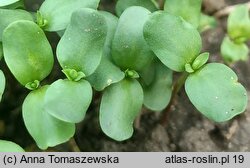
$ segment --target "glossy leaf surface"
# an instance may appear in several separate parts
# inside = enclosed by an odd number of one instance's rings
[[[192,63],[195,58],[199,55],[201,48],[201,38],[198,31],[190,24],[186,22],[181,18],[167,13],[168,12],[159,11],[152,14],[144,26],[144,36],[147,42],[150,47],[161,61],[164,64],[172,70],[180,72],[185,70],[185,65],[188,63]]]
[[[116,28],[118,22],[118,18],[108,12],[100,11],[100,13],[104,16],[108,26],[108,30],[106,40],[104,45],[104,49],[101,61],[99,65],[93,74],[87,78],[87,79],[95,89],[95,90],[100,91],[102,90],[113,83],[114,83],[118,82],[124,78],[124,74],[116,65],[115,66],[111,60],[111,46],[113,38]]]
[[[208,118],[212,120],[217,122],[221,122],[226,121],[241,113],[246,109],[247,101],[247,93],[245,88],[241,84],[237,82],[238,79],[235,73],[228,67],[222,64],[216,63],[211,63],[206,65],[199,70],[194,73],[189,75],[186,81],[185,85],[185,89],[189,98],[195,107],[203,114]]]
[[[41,12],[43,19],[47,20],[47,25],[45,26],[45,30],[48,31],[57,31],[66,29],[70,21],[71,16],[73,12],[79,9],[84,8],[90,8],[97,9],[100,0],[46,0],[42,5],[39,11]]]
[[[62,80],[60,79],[53,83],[48,89],[45,96],[45,102],[44,104],[46,112],[47,112],[56,118],[63,121],[71,123],[77,123],[83,120],[85,116],[85,114],[91,102],[92,98],[92,89],[90,85],[87,81],[83,80],[81,80],[77,82],[66,80]]]
[[[155,71],[154,78],[153,82],[150,85],[146,86],[148,85],[143,86],[144,94],[144,105],[148,108],[154,111],[160,111],[164,109],[168,104],[170,100],[172,93],[172,71],[166,67],[166,66],[159,62],[155,63]]]
[[[4,9],[0,9],[0,41],[2,41],[2,37],[4,29],[11,23],[18,20],[26,20],[33,21],[32,15],[28,12],[23,10],[16,10]]]
[[[185,20],[190,23],[195,27],[197,28],[199,24],[200,21],[201,9],[202,0],[165,0],[164,9],[166,11],[171,14],[182,17]]]
[[[115,8],[116,13],[119,17],[122,14],[124,10],[132,6],[141,6],[147,9],[152,12],[156,11],[158,8],[158,7],[157,3],[153,0],[118,0]]]
[[[230,14],[228,18],[228,32],[229,36],[237,42],[242,43],[240,42],[244,42],[249,39],[250,39],[250,23],[249,10],[247,6],[245,5],[238,5]]]
[[[143,26],[149,16],[150,12],[146,8],[135,6],[137,7],[131,7],[125,10],[121,16],[119,20],[117,28],[112,45],[112,57],[116,65],[117,65],[124,70],[128,69],[135,70],[141,70],[152,61],[154,54],[149,48],[143,36]]]
[[[52,116],[46,111],[45,112],[44,103],[44,97],[48,86],[45,86],[37,90],[30,92],[28,96],[25,98],[22,109],[24,122],[27,129],[30,134],[36,142],[39,148],[43,149],[47,149],[48,147],[52,147],[65,142],[67,141],[74,135],[75,131],[75,125],[73,124],[64,122]]]
[[[0,140],[0,152],[25,152],[24,149],[23,150],[20,146],[13,142],[4,140]]]
[[[143,91],[139,83],[134,79],[125,79],[108,87],[105,90],[101,101],[100,112],[100,124],[103,131],[106,135],[118,141],[122,141],[127,139],[131,137],[133,133],[133,122],[136,117],[140,112],[142,106],[143,100]]]
[[[87,76],[91,75],[96,69],[100,63],[103,52],[103,49],[107,33],[107,25],[104,17],[96,10],[90,9],[84,8],[86,9],[80,9],[74,12],[72,15],[71,21],[59,43],[57,49],[57,57],[59,62],[63,69],[72,69],[83,72]]]
[[[243,43],[238,44],[231,40],[230,39],[229,37],[225,37],[222,43],[221,48],[221,53],[223,58],[227,63],[231,63],[242,60],[244,61],[248,59],[248,56],[249,50],[247,45]]]
[[[6,80],[5,82],[5,77],[2,71],[0,69],[0,102],[2,98],[2,96],[5,88],[5,84]]]

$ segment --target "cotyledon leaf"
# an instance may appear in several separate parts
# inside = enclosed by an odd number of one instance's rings
[[[102,90],[113,83],[119,82],[121,80],[125,77],[124,73],[111,61],[111,55],[110,50],[111,52],[111,46],[114,34],[117,26],[118,18],[113,15],[109,13],[104,11],[100,11],[100,12],[105,18],[108,26],[108,30],[105,44],[104,45],[104,49],[101,61],[99,65],[93,74],[88,77],[87,78],[87,79],[95,89],[95,90],[100,91]]]
[[[100,0],[46,0],[41,6],[39,10],[41,12],[42,18],[42,19],[46,20],[47,24],[44,28],[47,31],[57,31],[66,29],[70,21],[71,16],[73,12],[79,9],[84,8],[88,8],[97,9]]]
[[[29,82],[40,81],[47,77],[51,71],[54,63],[53,54],[52,49],[44,33],[35,23],[30,21],[20,20],[21,21],[16,21],[10,24],[5,30],[3,36],[3,45],[4,57],[7,65],[12,73],[15,77],[22,85],[26,86]]]
[[[92,98],[92,89],[89,83],[85,80],[81,80],[77,82],[72,81],[68,80],[62,80],[60,79],[55,82],[47,89],[44,101],[45,101],[44,105],[45,110],[51,115],[59,119],[60,120],[71,123],[77,123],[83,120],[85,116],[85,114],[91,102]]]
[[[158,63],[155,63],[155,71],[154,78],[153,82],[149,85],[143,85],[144,97],[144,105],[148,108],[154,111],[160,111],[164,109],[168,104],[170,100],[172,93],[172,78],[173,74],[171,70],[169,69],[164,65],[160,62],[156,62]]]
[[[6,6],[0,7],[0,8],[5,9],[24,9],[25,8],[24,4],[24,0],[20,0],[16,2]]]
[[[2,71],[0,69],[0,100],[1,102],[3,91],[4,93],[5,86],[5,81],[6,83],[5,78],[5,77]]]
[[[192,74],[189,75],[186,81],[185,86],[186,93],[193,104],[200,112],[208,118],[214,121],[219,122],[223,122],[228,120],[241,113],[246,109],[247,101],[247,93],[245,88],[241,84],[237,82],[238,79],[236,74],[228,67],[222,64],[216,63],[209,63],[204,66],[200,69]]]
[[[120,16],[123,12],[123,11],[129,7],[134,6],[141,6],[151,11],[152,12],[156,11],[159,8],[157,4],[154,0],[118,0],[116,4],[115,10],[117,15]]]
[[[190,23],[196,28],[198,27],[200,20],[201,10],[202,0],[165,0],[164,9],[167,12],[174,15],[182,17],[185,20]]]
[[[228,18],[228,26],[227,24],[228,30],[228,34],[230,37],[230,38],[234,39],[234,41],[241,43],[246,41],[246,40],[250,39],[250,21],[249,10],[247,6],[245,5],[238,5],[230,14]]]
[[[44,86],[36,90],[30,92],[28,96],[25,99],[22,108],[22,112],[25,125],[28,131],[33,138],[36,142],[39,148],[43,149],[47,149],[48,147],[52,147],[65,142],[67,141],[74,135],[75,131],[75,125],[73,124],[62,121],[54,117],[47,112],[44,107],[44,98],[46,91],[48,88],[48,86]]]
[[[4,140],[0,140],[0,152],[25,152],[24,149],[20,147],[20,146],[13,142]]]
[[[154,56],[153,52],[149,48],[143,36],[143,26],[149,16],[151,12],[145,8],[137,6],[133,6],[126,9],[120,17],[118,23],[117,30],[116,30],[112,44],[112,57],[115,64],[124,70],[129,69],[138,71],[142,69],[151,62]]]
[[[143,92],[142,88],[137,80],[133,79],[125,79],[117,83],[113,84],[105,89],[101,102],[100,111],[100,116],[99,116],[101,128],[106,135],[118,141],[122,141],[127,139],[131,137],[133,133],[133,124],[134,120],[139,113],[141,109],[143,101]]]
[[[63,69],[73,69],[79,72],[80,71],[84,73],[87,76],[91,75],[96,69],[100,63],[103,52],[103,49],[107,33],[107,25],[104,17],[97,11],[92,9],[85,8],[75,11],[72,15],[71,21],[64,34],[59,42],[57,49],[57,57],[60,64]]]
[[[28,12],[24,10],[18,10],[4,9],[0,9],[0,41],[2,41],[2,37],[4,29],[11,23],[18,20],[26,20],[33,21],[33,19],[32,15]]]
[[[14,3],[18,1],[19,0],[1,0],[0,3],[0,7],[9,5]]]
[[[101,91],[113,83],[115,83],[121,81],[125,76],[125,74],[115,65],[106,57],[108,56],[103,56],[100,64],[94,73],[90,76],[86,78],[91,84],[95,90],[100,91]]]
[[[2,42],[0,42],[0,61],[2,59],[3,55],[3,49]]]
[[[228,37],[226,36],[223,41],[221,47],[221,53],[224,60],[228,63],[230,63],[242,60],[245,61],[248,59],[248,55],[249,51],[248,46],[244,43],[240,43],[238,44],[233,41]]]
[[[199,32],[190,24],[185,21],[181,18],[167,13],[163,11],[159,11],[152,14],[147,21],[144,26],[144,36],[149,46],[160,60],[164,64],[171,69],[175,71],[181,72],[185,70],[185,65],[189,63],[191,64],[195,58],[199,55],[201,48],[201,38]]]

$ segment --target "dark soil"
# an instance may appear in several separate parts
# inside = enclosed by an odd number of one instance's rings
[[[89,110],[84,121],[77,125],[77,130],[74,138],[67,143],[58,146],[54,148],[50,148],[49,151],[77,151],[76,143],[81,151],[208,151],[250,151],[250,101],[248,105],[246,112],[230,121],[223,123],[216,123],[212,122],[201,115],[190,102],[183,88],[177,95],[175,102],[171,107],[168,118],[167,126],[163,127],[160,123],[161,113],[156,113],[143,109],[140,122],[137,122],[135,131],[132,138],[123,142],[116,142],[105,136],[101,131],[98,120],[98,114],[100,98],[100,93],[96,93],[96,97]],[[3,99],[0,105],[0,139],[4,139],[11,140],[19,144],[29,151],[37,151],[39,150],[25,128],[21,114],[21,106],[24,99],[28,92],[18,84],[7,68],[2,60],[0,65],[6,75],[7,81],[7,87],[4,94]],[[226,17],[219,19],[217,28],[202,33],[203,41],[203,51],[210,51],[210,62],[223,62],[220,57],[220,45],[225,34],[226,28]],[[239,78],[239,80],[248,90],[248,95],[250,98],[250,61],[245,62],[239,62],[232,66]],[[213,14],[217,11],[229,5],[245,2],[249,2],[246,0],[204,0],[203,10],[208,14]],[[53,79],[61,77],[60,71],[57,64],[52,73],[45,83],[52,83]],[[101,8],[106,10],[113,11],[114,2],[111,0],[107,0],[102,2]],[[56,46],[58,38],[55,34],[47,34],[52,42],[52,46]],[[35,10],[40,6],[36,4],[28,8]]]

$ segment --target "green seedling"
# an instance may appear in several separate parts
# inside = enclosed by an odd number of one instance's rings
[[[132,1],[118,0],[116,7],[116,11],[119,18],[108,12],[96,10],[100,0],[78,0],[74,1],[66,0],[57,1],[45,0],[36,14],[36,20],[27,10],[5,9],[0,9],[0,32],[2,43],[0,43],[0,58],[3,56],[8,68],[20,84],[30,90],[22,106],[22,114],[25,126],[39,148],[44,149],[58,145],[67,141],[75,135],[75,124],[83,121],[93,98],[93,89],[102,93],[99,114],[100,127],[105,134],[116,141],[122,141],[130,138],[134,133],[133,122],[140,113],[143,106],[153,111],[159,112],[164,110],[168,105],[176,92],[173,79],[173,71],[183,73],[181,83],[176,82],[180,89],[185,83],[185,90],[190,100],[201,113],[212,121],[224,122],[243,112],[246,108],[247,102],[247,91],[238,81],[237,75],[227,66],[217,63],[207,63],[209,56],[208,52],[201,53],[202,44],[200,35],[197,29],[201,21],[201,0],[176,1],[166,0],[163,11],[157,11],[159,6],[154,0],[142,0]],[[65,79],[53,79],[52,84],[47,85],[45,78],[51,73],[54,63],[54,57],[51,46],[45,35],[44,31],[56,32],[61,37],[56,49],[56,57],[62,69],[60,73],[65,75]],[[1,97],[5,86],[5,78],[0,70],[0,95]],[[4,6],[13,4],[17,1],[5,1]],[[236,35],[237,41],[243,37]],[[0,141],[0,147],[6,142]],[[20,150],[14,146],[13,150]]]
[[[222,64],[215,63],[205,64],[208,59],[208,54],[202,53],[204,54],[199,55],[201,47],[201,39],[197,30],[192,26],[181,18],[171,15],[166,12],[156,12],[150,16],[144,27],[144,36],[150,47],[161,61],[172,70],[181,72],[185,71],[188,72],[187,79],[185,83],[185,89],[191,101],[198,110],[208,118],[214,121],[221,122],[226,121],[241,113],[246,109],[247,101],[247,93],[245,89],[241,84],[237,82],[237,77],[233,71],[228,67]],[[175,27],[174,32],[172,31],[172,27]],[[168,31],[162,31],[162,29],[170,30]],[[155,25],[159,25],[156,28]]]
[[[249,10],[247,6],[245,5],[238,5],[230,14],[228,18],[227,27],[228,34],[224,37],[221,47],[221,54],[225,62],[229,64],[232,63],[242,60],[242,61],[246,61],[248,59],[249,49],[248,47],[245,43],[250,39],[250,23]]]

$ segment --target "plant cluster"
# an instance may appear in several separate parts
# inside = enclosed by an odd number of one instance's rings
[[[118,141],[122,141],[131,137],[133,133],[133,122],[140,112],[143,105],[153,111],[162,111],[168,105],[172,95],[173,82],[172,77],[174,71],[183,73],[182,78],[177,84],[180,88],[184,83],[186,92],[190,100],[197,109],[210,120],[218,122],[226,121],[245,111],[247,103],[247,91],[238,81],[237,75],[228,66],[218,63],[208,63],[209,53],[201,51],[202,43],[198,28],[200,24],[201,10],[201,0],[166,0],[163,12],[154,0],[118,0],[116,7],[116,16],[108,12],[97,10],[100,0],[45,0],[36,14],[20,9],[0,9],[0,37],[2,52],[6,64],[11,72],[20,84],[30,90],[22,105],[22,115],[26,128],[40,149],[45,149],[68,141],[75,134],[75,124],[83,120],[93,98],[93,90],[102,92],[99,116],[99,121],[102,131],[111,138]],[[62,36],[56,48],[56,56],[66,79],[57,79],[51,84],[40,84],[51,73],[54,63],[54,58],[51,46],[44,32],[56,32]],[[3,93],[5,82],[4,75],[0,71],[0,93]],[[5,0],[0,2],[0,6],[15,5],[16,0]],[[8,142],[0,140],[0,146],[4,146]]]

